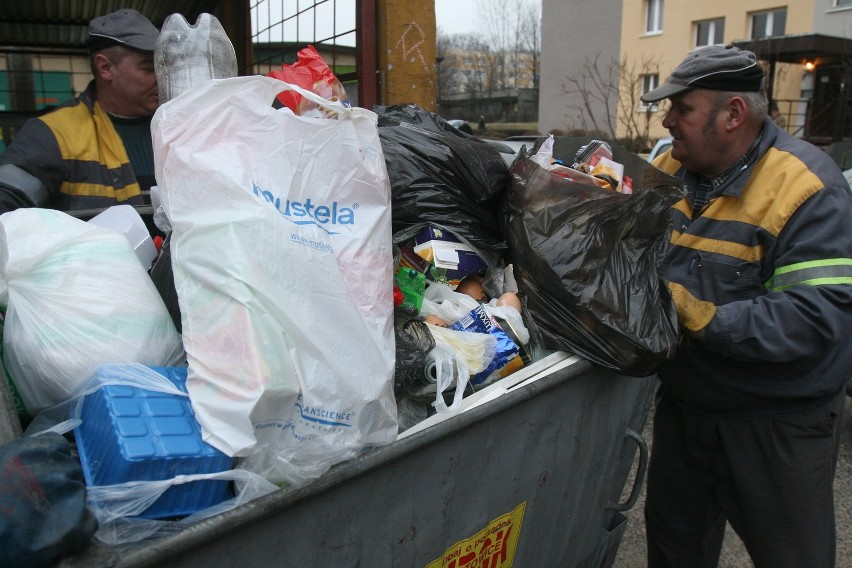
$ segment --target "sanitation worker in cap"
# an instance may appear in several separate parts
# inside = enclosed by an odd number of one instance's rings
[[[649,567],[716,567],[728,521],[741,538],[757,567],[831,567],[835,561],[835,525],[833,487],[845,400],[844,386],[852,373],[852,234],[847,223],[852,216],[852,195],[840,170],[824,152],[778,128],[769,115],[762,70],[753,53],[733,47],[713,46],[690,52],[663,85],[641,97],[646,104],[669,98],[670,106],[662,122],[674,138],[671,150],[655,160],[656,166],[684,180],[689,194],[672,208],[672,239],[662,270],[676,304],[683,338],[674,357],[660,368],[645,512]]]
[[[90,21],[88,46],[94,78],[83,93],[48,113],[27,121],[0,158],[0,213],[23,207],[44,207],[67,211],[99,209],[119,204],[150,205],[149,189],[154,183],[154,166],[150,122],[160,103],[152,54],[160,32],[148,19],[135,10],[122,9]]]

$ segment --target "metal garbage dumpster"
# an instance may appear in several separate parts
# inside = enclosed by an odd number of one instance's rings
[[[640,436],[650,407],[656,378],[623,377],[601,369],[580,358],[557,352],[466,399],[468,409],[431,425],[404,433],[398,440],[338,466],[313,483],[299,490],[283,489],[161,539],[110,548],[93,543],[81,553],[61,560],[61,566],[178,566],[294,567],[298,566],[468,568],[611,566],[625,528],[626,517],[619,512],[632,506],[643,478],[647,449]],[[630,497],[620,503],[638,448],[640,459]]]

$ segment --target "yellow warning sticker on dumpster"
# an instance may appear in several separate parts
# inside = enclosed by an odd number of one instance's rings
[[[526,502],[523,502],[512,511],[493,520],[482,530],[470,538],[458,542],[446,550],[442,556],[428,564],[426,568],[510,568],[513,564],[518,541],[523,520]]]

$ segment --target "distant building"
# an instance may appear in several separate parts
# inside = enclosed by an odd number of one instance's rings
[[[535,60],[530,54],[503,54],[487,51],[471,51],[456,49],[449,49],[442,53],[441,67],[449,80],[449,84],[443,85],[446,94],[471,93],[484,94],[491,90],[510,89],[529,89],[535,87]]]
[[[717,0],[711,3],[684,3],[660,0],[645,0],[641,2],[624,1],[622,9],[623,16],[621,56],[623,60],[629,58],[652,61],[653,65],[643,70],[632,85],[620,85],[621,90],[632,89],[639,95],[660,85],[689,51],[701,46],[732,43],[736,40],[810,32],[814,0],[798,0],[788,6],[782,5],[767,9],[765,0]],[[801,97],[800,87],[803,77],[803,66],[784,64],[778,68],[773,81],[774,99],[797,100]],[[667,103],[662,102],[649,108],[637,99],[635,107],[629,108],[623,105],[618,110],[623,121],[627,113],[644,113],[650,110],[649,134],[652,139],[669,134],[660,123]],[[787,122],[795,129],[795,120]]]
[[[768,89],[787,119],[787,128],[793,134],[820,142],[852,135],[852,112],[848,112],[852,43],[852,0],[798,0],[779,5],[768,4],[763,0],[717,0],[711,3],[681,2],[658,0],[614,0],[563,2],[559,0],[542,0],[542,70],[539,129],[543,131],[577,128],[592,115],[599,119],[607,113],[617,118],[617,136],[627,135],[626,123],[647,124],[648,137],[652,140],[668,134],[660,123],[667,103],[649,107],[639,102],[639,96],[661,84],[688,52],[700,46],[731,43],[755,51],[771,80]],[[584,73],[584,62],[596,58],[601,69],[613,56],[632,73],[616,78],[617,89],[606,103],[595,101],[585,107],[579,94],[566,95],[564,86]]]
[[[456,49],[449,49],[442,52],[438,70],[439,96],[439,114],[449,118],[465,118],[476,121],[480,115],[486,116],[486,123],[495,121],[528,122],[537,120],[536,59],[529,54],[505,54],[489,51],[479,51]]]

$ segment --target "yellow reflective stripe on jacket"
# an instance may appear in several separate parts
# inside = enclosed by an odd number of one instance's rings
[[[126,150],[109,117],[98,102],[94,103],[94,112],[81,102],[73,106],[59,109],[40,118],[54,133],[67,174],[59,189],[61,193],[76,196],[99,197],[124,201],[141,194],[141,188],[136,180]]]
[[[763,258],[765,254],[763,245],[748,246],[737,243],[715,239],[708,238],[693,234],[684,234],[679,231],[673,231],[670,241],[674,244],[699,251],[719,253],[747,261],[757,261]]]
[[[731,198],[723,195],[713,199],[713,206],[708,208],[702,213],[703,217],[719,221],[739,222],[759,226],[773,235],[777,236],[791,216],[805,201],[822,188],[822,183],[816,174],[807,169],[805,164],[797,160],[790,160],[788,153],[772,147],[756,164],[748,182],[739,198]],[[659,159],[654,162],[662,170],[673,175],[680,167],[680,163],[667,154],[664,159]],[[774,178],[770,172],[783,172],[784,183],[800,190],[781,192],[782,184],[767,184],[762,180]],[[688,217],[692,218],[693,214],[689,201],[685,198],[672,206]],[[741,258],[750,258],[750,254]]]
[[[815,261],[802,262],[776,269],[772,277],[766,284],[766,290],[771,291],[781,291],[798,284],[811,285],[852,284],[852,259],[846,258],[837,258]]]

